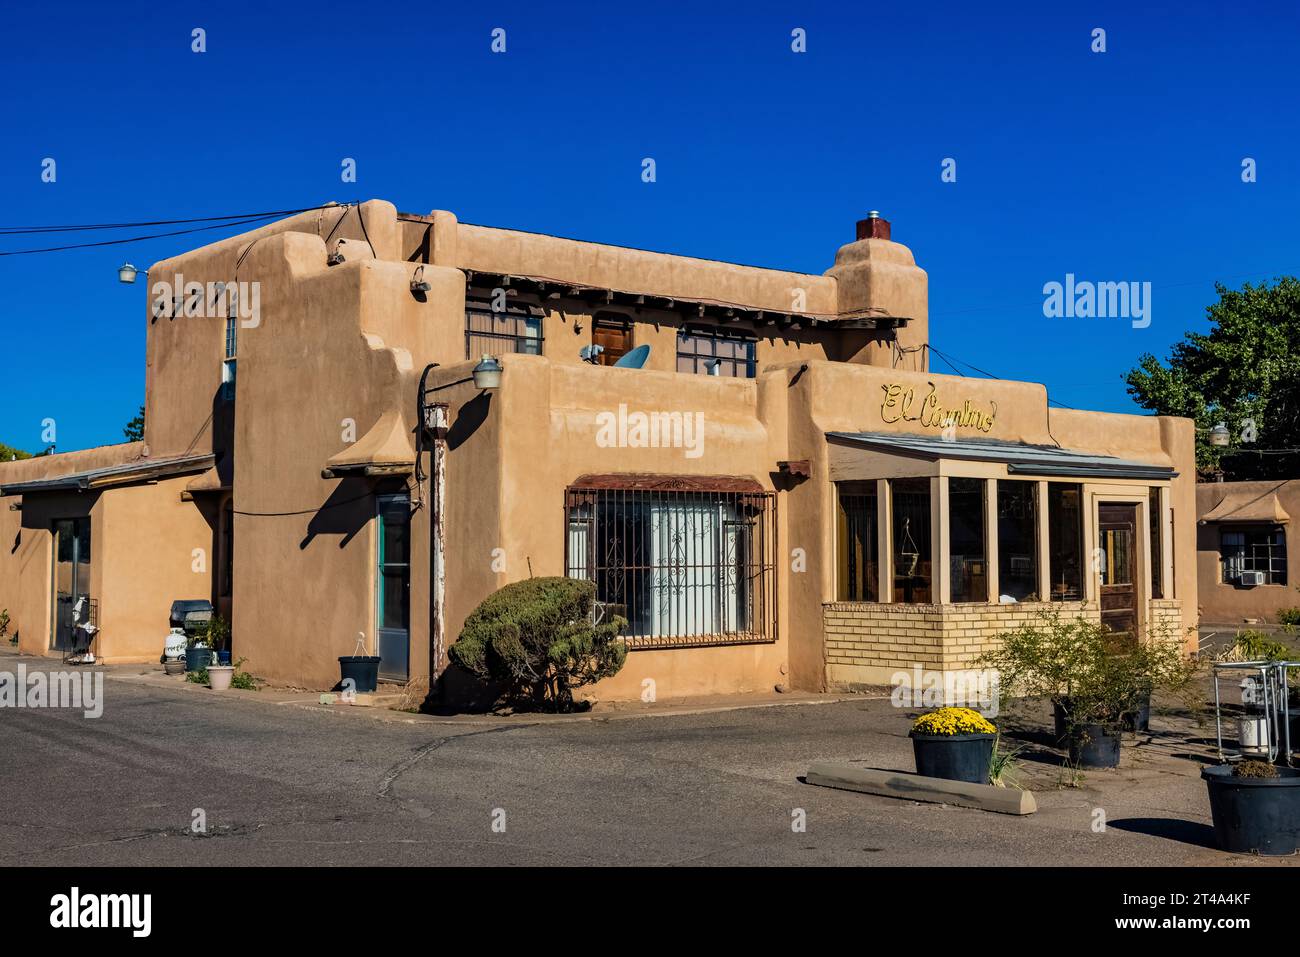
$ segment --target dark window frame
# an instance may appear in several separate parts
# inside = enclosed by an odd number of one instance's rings
[[[507,303],[503,310],[494,310],[490,300],[467,298],[465,308],[465,359],[472,360],[486,354],[519,353],[537,355],[545,355],[545,322],[540,307]],[[500,317],[511,321],[509,331],[500,331],[493,328]],[[489,317],[488,329],[474,328],[475,317]],[[528,334],[529,327],[535,328],[537,334],[533,336]]]
[[[1287,571],[1286,534],[1285,527],[1279,524],[1261,524],[1257,525],[1221,525],[1219,529],[1220,583],[1238,585],[1241,572],[1262,571],[1265,575],[1264,585],[1288,585]],[[1230,536],[1241,536],[1241,543],[1233,545],[1231,554],[1226,539]],[[1251,537],[1267,536],[1275,540],[1268,542],[1251,542]]]
[[[700,325],[688,325],[679,329],[676,338],[676,370],[685,374],[708,375],[737,378],[755,378],[757,369],[756,357],[758,340],[757,336],[738,330],[731,330],[716,326]],[[740,344],[746,347],[744,356],[718,355],[718,343]],[[720,372],[714,373],[709,370],[709,363],[717,363]],[[707,351],[701,348],[683,349],[687,345],[702,346],[706,344],[710,347]],[[688,370],[681,369],[685,361],[693,367]]]

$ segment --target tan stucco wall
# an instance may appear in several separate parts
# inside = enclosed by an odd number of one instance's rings
[[[449,644],[472,608],[496,587],[531,575],[563,574],[565,488],[583,473],[639,472],[750,477],[777,494],[777,640],[769,644],[633,652],[624,672],[595,690],[600,698],[637,698],[651,677],[659,697],[768,688],[777,683],[817,690],[827,687],[822,610],[835,591],[835,501],[827,431],[909,431],[924,425],[884,421],[883,388],[913,389],[919,404],[933,384],[944,404],[997,408],[993,427],[983,437],[1051,444],[1173,465],[1183,474],[1172,484],[1179,596],[1193,594],[1191,425],[1183,421],[1051,411],[1042,385],[928,375],[921,350],[896,359],[878,334],[808,328],[773,336],[761,327],[756,380],[677,375],[674,340],[681,317],[659,310],[630,311],[634,342],[653,345],[645,371],[598,368],[577,361],[598,308],[567,300],[545,303],[546,356],[505,355],[502,389],[482,397],[466,382],[464,319],[465,269],[538,276],[608,288],[790,311],[793,290],[803,289],[808,312],[864,311],[911,318],[898,341],[910,349],[926,340],[927,279],[904,246],[875,238],[847,244],[824,276],[747,267],[462,224],[445,211],[404,223],[390,203],[372,201],[363,205],[367,243],[355,208],[314,211],[158,263],[149,279],[260,282],[260,322],[239,328],[237,395],[233,408],[217,400],[224,346],[223,319],[153,317],[147,289],[147,441],[35,466],[14,462],[24,478],[90,461],[214,451],[233,475],[234,547],[233,644],[253,673],[318,689],[338,681],[337,656],[352,653],[358,631],[375,641],[375,492],[406,488],[419,506],[412,518],[411,676],[430,673],[431,481],[322,478],[324,464],[395,410],[407,435],[414,431],[417,381],[426,363],[440,363],[431,380],[451,410],[443,522],[446,556],[445,635]],[[95,514],[99,558],[111,556],[104,601],[133,654],[165,633],[165,597],[205,597],[220,558],[213,549],[206,584],[189,571],[192,549],[216,536],[217,497],[181,504],[177,481],[102,493]],[[604,449],[596,443],[596,416],[622,403],[633,410],[704,413],[704,454],[690,459],[679,449]],[[0,606],[13,593],[26,642],[31,620],[48,632],[50,559],[47,533],[24,535],[19,548],[0,555]],[[810,460],[812,478],[789,483],[774,476],[779,460]],[[148,561],[150,587],[130,569],[136,552],[162,535],[168,539]],[[46,523],[58,501],[50,500],[22,514]],[[409,286],[419,265],[432,290],[417,296]],[[3,513],[0,528],[8,540],[17,513]],[[345,261],[330,267],[326,257],[340,248]]]
[[[1249,619],[1276,624],[1279,610],[1300,607],[1300,578],[1300,533],[1295,532],[1295,522],[1300,519],[1300,480],[1281,481],[1202,483],[1196,487],[1195,507],[1198,519],[1207,514],[1230,493],[1245,493],[1250,499],[1276,496],[1279,503],[1292,520],[1285,525],[1288,580],[1287,584],[1243,587],[1223,582],[1220,554],[1220,527],[1241,528],[1240,524],[1211,522],[1196,527],[1196,570],[1201,617],[1209,624],[1240,624]]]

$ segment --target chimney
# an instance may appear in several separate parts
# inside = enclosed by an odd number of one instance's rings
[[[891,240],[891,229],[889,221],[880,217],[879,212],[871,209],[866,219],[859,220],[856,225],[856,240],[871,239]]]

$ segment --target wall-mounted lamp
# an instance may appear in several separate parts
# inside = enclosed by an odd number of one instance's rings
[[[118,270],[118,278],[121,283],[130,284],[134,283],[139,271],[134,265],[129,262],[125,262]]]
[[[471,372],[475,387],[482,391],[491,391],[500,387],[502,373],[502,367],[496,358],[485,354]]]
[[[1230,433],[1224,422],[1218,422],[1209,432],[1210,444],[1217,447],[1225,447],[1229,445],[1230,441]]]
[[[423,279],[423,265],[420,265],[415,272],[410,283],[410,288],[413,293],[428,293],[431,289],[431,284]]]

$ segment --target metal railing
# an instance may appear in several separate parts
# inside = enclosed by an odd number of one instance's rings
[[[620,615],[629,622],[623,632],[630,649],[655,649],[772,642],[776,640],[777,598],[774,559],[776,552],[775,494],[770,492],[688,491],[572,487],[566,491],[566,573],[570,576],[595,581],[598,620]]]

